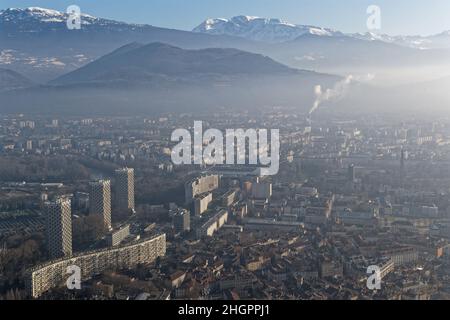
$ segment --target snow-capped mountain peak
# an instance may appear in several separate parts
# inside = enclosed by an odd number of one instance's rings
[[[307,34],[326,36],[340,35],[341,33],[333,30],[319,27],[292,24],[280,19],[272,18],[265,18],[241,15],[229,19],[221,18],[211,18],[206,20],[200,25],[193,29],[193,32],[204,33],[219,35],[225,35],[236,36],[258,41],[273,42],[282,42],[296,39],[300,36]]]
[[[30,8],[26,8],[24,11],[33,13],[34,14],[48,16],[58,16],[62,15],[62,13],[58,11],[50,9],[47,9],[39,7],[28,7]]]
[[[61,22],[65,22],[70,15],[68,13],[55,10],[38,7],[29,7],[24,9],[18,8],[9,8],[4,10],[0,10],[0,21],[19,22],[27,21],[40,22],[54,22],[52,23]],[[97,20],[97,18],[87,14],[81,13],[81,16],[84,20],[89,21]]]
[[[391,43],[407,47],[424,50],[429,49],[450,48],[450,31],[446,31],[435,35],[427,36],[422,36],[418,35],[414,36],[392,36],[384,34],[380,34],[371,32],[350,34],[348,36],[359,39],[363,40],[372,41],[381,41],[387,43]]]
[[[367,32],[365,33],[358,33],[350,34],[348,35],[352,37],[358,39],[370,41],[381,41],[389,43],[393,43],[397,40],[395,38],[385,34],[381,34],[373,32]]]
[[[442,32],[434,36],[438,36],[449,37],[450,35],[450,30],[449,30]]]
[[[63,13],[55,10],[48,9],[37,7],[30,7],[25,9],[17,8],[10,8],[0,11],[0,15],[4,16],[7,15],[20,15],[24,17],[26,16],[31,17],[31,16],[40,17],[59,17],[64,15]]]
[[[378,41],[418,49],[450,48],[450,31],[445,31],[439,34],[428,36],[394,36],[373,32],[347,34],[331,29],[307,25],[300,25],[294,24],[278,19],[241,15],[229,19],[223,18],[211,18],[206,20],[194,29],[193,32],[210,34],[215,35],[227,35],[240,37],[252,40],[273,43],[280,43],[294,40],[301,36],[306,35],[325,36],[329,37],[338,36],[345,36],[356,39],[367,41]]]

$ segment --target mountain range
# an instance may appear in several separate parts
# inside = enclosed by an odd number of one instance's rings
[[[343,35],[342,33],[334,30],[311,26],[292,24],[279,19],[254,17],[252,16],[237,16],[230,19],[219,18],[206,20],[200,25],[193,29],[193,32],[210,34],[215,35],[227,35],[241,37],[252,40],[273,43],[289,41],[293,40],[305,34],[310,34],[324,36],[330,36]]]
[[[77,69],[99,58],[120,47],[132,42],[147,43],[160,42],[186,49],[225,48],[232,48],[268,56],[292,68],[309,69],[324,73],[337,73],[342,75],[375,73],[376,70],[389,70],[384,74],[378,72],[376,80],[383,84],[389,82],[390,73],[394,66],[402,69],[409,68],[420,70],[433,65],[436,79],[447,76],[445,65],[450,65],[449,34],[445,33],[430,37],[391,37],[372,33],[364,34],[348,34],[325,28],[290,24],[279,19],[271,19],[240,16],[230,19],[208,19],[191,32],[156,27],[148,25],[132,24],[94,17],[89,15],[82,15],[82,30],[69,30],[66,25],[68,15],[54,10],[33,7],[24,9],[7,9],[0,12],[0,67],[14,70],[39,83],[44,83]],[[422,78],[422,74],[415,73],[400,81],[409,81]],[[433,49],[422,50],[425,45]]]
[[[307,34],[330,37],[336,36],[340,37],[344,35],[356,39],[371,41],[379,41],[420,49],[450,48],[450,31],[446,31],[439,34],[428,36],[392,36],[384,34],[372,32],[362,33],[351,33],[345,34],[342,32],[327,28],[305,25],[293,24],[279,19],[250,16],[236,16],[229,19],[223,18],[211,18],[206,20],[197,27],[192,30],[195,32],[216,35],[224,35],[235,36],[258,41],[276,43],[290,41]]]
[[[134,41],[144,43],[161,42],[189,49],[214,47],[235,48],[252,51],[253,46],[251,42],[241,38],[226,36],[213,36],[184,31],[160,28],[149,25],[132,24],[105,19],[83,14],[81,18],[82,25],[80,30],[68,30],[66,22],[70,15],[58,11],[42,8],[32,7],[23,9],[17,8],[12,8],[0,11],[0,66],[18,71],[37,82],[46,82],[66,73],[74,70],[122,46]]]
[[[254,77],[259,77],[280,75],[287,76],[306,76],[314,73],[305,71],[295,70],[276,62],[268,57],[235,49],[220,48],[191,50],[187,50],[162,43],[153,43],[146,45],[138,43],[132,43],[118,49],[111,53],[83,67],[50,82],[57,85],[65,85],[86,83],[93,84],[105,84],[117,82],[124,82],[131,84],[154,83],[160,85],[164,83],[172,85],[176,83],[189,85],[198,84],[203,85],[218,82],[224,83],[241,79],[245,77],[250,81]]]
[[[205,111],[231,107],[255,109],[265,106],[283,105],[296,106],[302,111],[309,110],[314,101],[314,86],[321,85],[323,90],[331,88],[344,77],[351,74],[354,79],[377,79],[370,84],[395,85],[407,83],[433,83],[433,88],[445,93],[446,85],[438,85],[450,75],[450,51],[447,47],[449,34],[444,33],[430,37],[392,37],[374,34],[348,34],[325,28],[290,24],[281,20],[241,16],[230,19],[209,19],[190,32],[115,21],[82,14],[82,30],[69,30],[66,25],[68,15],[54,10],[33,7],[25,9],[7,9],[0,12],[0,105],[2,111],[17,112],[102,113],[155,112],[163,110],[192,111]],[[404,96],[422,107],[431,101],[426,92],[418,92],[419,85],[391,91],[391,101],[381,100],[383,90],[372,90],[369,95],[367,86],[358,86],[359,96],[351,105],[395,107]],[[434,99],[433,105],[446,106],[447,99]]]
[[[33,84],[33,82],[22,75],[14,71],[8,69],[0,68],[0,92],[5,91],[31,87]]]
[[[303,104],[306,110],[313,102],[313,89],[317,84],[329,89],[340,77],[311,71],[294,69],[277,62],[266,56],[229,48],[185,49],[162,43],[139,44],[135,42],[121,47],[106,55],[76,70],[59,77],[44,85],[37,85],[29,88],[6,91],[0,96],[2,111],[11,112],[35,112],[83,114],[123,114],[141,112],[159,112],[171,110],[181,112],[191,111],[206,112],[220,108],[243,108],[254,109],[262,106]]]

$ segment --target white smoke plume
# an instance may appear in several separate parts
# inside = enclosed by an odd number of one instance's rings
[[[337,100],[341,98],[345,95],[350,84],[353,80],[353,76],[349,75],[344,79],[336,83],[333,88],[328,89],[325,91],[323,91],[321,85],[315,86],[314,91],[316,98],[312,108],[308,114],[311,115],[318,109],[323,102],[333,100]]]
[[[360,81],[360,82],[373,80],[375,76],[373,74],[369,74],[363,77],[356,77],[356,78],[352,75],[347,76],[346,78],[336,83],[333,88],[323,91],[321,85],[315,86],[314,91],[315,97],[315,101],[309,113],[310,116],[318,109],[323,102],[328,101],[335,101],[341,99],[346,95],[351,84],[355,81]]]

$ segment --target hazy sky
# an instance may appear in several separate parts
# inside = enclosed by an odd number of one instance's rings
[[[367,6],[374,4],[381,8],[382,18],[382,33],[393,34],[434,34],[450,29],[450,0],[300,0],[125,0],[52,0],[0,0],[0,8],[37,6],[55,9],[63,11],[69,5],[75,4],[80,6],[83,12],[97,16],[130,22],[151,24],[157,26],[189,30],[196,26],[208,17],[229,17],[237,15],[252,15],[256,16],[280,18],[292,23],[303,24],[308,24],[337,29],[344,32],[366,32]]]

